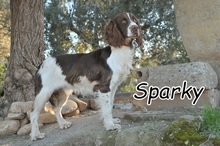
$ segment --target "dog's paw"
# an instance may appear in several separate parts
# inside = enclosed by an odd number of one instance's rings
[[[31,137],[32,141],[35,141],[36,140],[45,138],[45,133],[40,133],[36,135],[32,135]]]
[[[106,130],[109,131],[116,130],[120,131],[121,129],[121,125],[117,124],[110,124],[106,126]]]
[[[114,118],[113,121],[114,124],[120,124],[121,122],[122,121],[118,118]]]
[[[72,126],[72,124],[73,123],[66,121],[64,122],[59,125],[60,127],[60,129],[66,129]]]

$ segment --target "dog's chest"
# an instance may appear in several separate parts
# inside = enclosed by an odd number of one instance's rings
[[[120,49],[112,47],[112,52],[110,56],[107,60],[107,63],[113,72],[112,80],[114,80],[114,82],[118,82],[118,80],[124,80],[125,77],[130,73],[130,69],[132,69],[132,65],[134,53],[134,50],[129,47],[125,46],[124,46]]]

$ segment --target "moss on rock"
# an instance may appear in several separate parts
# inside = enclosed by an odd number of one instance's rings
[[[190,122],[183,119],[176,121],[167,127],[162,134],[161,138],[161,142],[162,146],[172,146],[181,145],[196,146],[206,141],[208,138],[199,134],[199,122],[198,120],[194,120]]]

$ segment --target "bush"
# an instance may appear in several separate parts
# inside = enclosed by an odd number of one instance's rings
[[[5,74],[5,67],[1,65],[0,66],[0,86],[4,80]]]
[[[214,108],[210,105],[211,106],[204,105],[204,109],[202,114],[203,120],[202,125],[202,129],[201,129],[203,134],[206,135],[214,135],[219,136],[220,134],[220,108],[218,107]]]
[[[6,67],[0,64],[0,97],[3,93],[3,88],[1,88],[3,85],[2,86],[5,76]]]

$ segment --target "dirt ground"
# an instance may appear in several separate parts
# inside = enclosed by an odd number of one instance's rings
[[[173,121],[179,117],[179,116],[189,114],[190,110],[183,108],[177,108],[173,109],[169,109],[158,111],[147,111],[143,112],[139,110],[135,109],[126,110],[116,109],[113,110],[113,116],[121,119],[122,131],[105,131],[101,120],[100,120],[98,112],[94,111],[87,110],[77,117],[72,117],[67,120],[70,121],[74,124],[68,129],[63,130],[59,129],[58,123],[44,125],[39,131],[46,133],[46,137],[44,139],[36,141],[31,141],[30,135],[19,136],[15,135],[4,137],[0,137],[0,145],[5,146],[57,146],[61,145],[70,146],[84,146],[117,145],[123,145],[127,146],[135,144],[136,145],[144,145],[155,146],[160,145],[160,135],[161,131]]]

